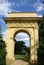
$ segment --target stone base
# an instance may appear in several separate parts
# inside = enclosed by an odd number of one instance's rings
[[[12,65],[15,61],[16,60],[10,59],[8,58],[6,61],[6,65]]]
[[[38,64],[37,61],[33,60],[34,61],[30,61],[30,65],[37,65]]]

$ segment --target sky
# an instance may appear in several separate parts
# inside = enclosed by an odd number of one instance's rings
[[[42,16],[44,13],[44,4],[42,3],[44,0],[0,0],[0,24],[2,27],[2,32],[5,32],[6,28],[6,25],[3,20],[3,17],[7,17],[8,16],[8,12],[37,12],[37,13],[38,16]]]
[[[37,12],[37,16],[41,17],[44,13],[44,4],[42,3],[44,0],[0,0],[0,25],[2,29],[2,34],[5,34],[6,29],[6,25],[4,21],[3,22],[3,17],[8,17],[8,12]]]
[[[26,46],[29,47],[30,45],[30,37],[27,33],[23,32],[18,33],[15,37],[15,40],[20,41],[24,41]]]

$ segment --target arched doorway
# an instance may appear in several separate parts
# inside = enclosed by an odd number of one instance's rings
[[[15,33],[17,34],[14,34],[15,47],[14,49],[15,59],[20,59],[25,61],[29,61],[30,57],[30,40],[31,42],[30,38],[30,34],[28,34],[28,32],[24,30],[19,30]]]

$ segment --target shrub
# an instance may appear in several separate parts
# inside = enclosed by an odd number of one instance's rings
[[[37,54],[38,58],[38,65],[44,65],[44,44],[42,42],[39,46],[38,50],[37,48],[38,52]]]
[[[39,25],[39,48],[37,49],[38,53],[37,51],[38,61],[38,65],[44,65],[44,17],[43,15],[43,19],[42,19],[40,24]]]
[[[6,46],[5,41],[1,40],[0,41],[0,65],[6,65]]]

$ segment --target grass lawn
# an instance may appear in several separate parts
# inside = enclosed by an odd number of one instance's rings
[[[15,59],[20,59],[28,61],[29,60],[29,56],[27,55],[15,55]]]

